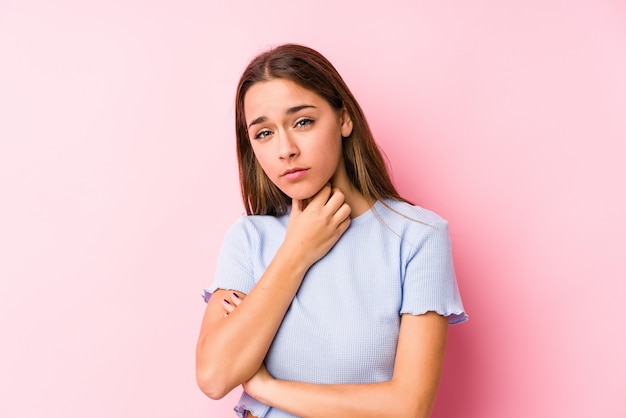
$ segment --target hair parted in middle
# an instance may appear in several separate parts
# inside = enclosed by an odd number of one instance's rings
[[[295,44],[284,44],[259,55],[252,60],[242,74],[237,89],[235,116],[236,122],[237,152],[242,199],[248,215],[270,215],[279,216],[286,213],[292,200],[270,181],[262,169],[255,156],[251,146],[244,112],[244,99],[247,92],[254,84],[275,79],[287,79],[325,99],[335,111],[346,110],[353,123],[352,133],[342,141],[343,156],[348,177],[355,187],[365,198],[377,200],[392,199],[407,202],[398,193],[393,185],[381,152],[376,143],[362,110],[342,78],[332,64],[318,52],[308,47]]]

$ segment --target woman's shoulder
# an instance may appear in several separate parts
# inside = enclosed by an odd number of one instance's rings
[[[378,212],[385,221],[397,223],[416,224],[416,226],[432,226],[439,227],[447,225],[447,221],[437,213],[433,211],[417,205],[402,201],[390,199],[380,200],[375,207]]]
[[[430,246],[438,246],[443,248],[449,245],[449,239],[448,222],[436,212],[417,205],[401,201],[393,200],[386,200],[377,204],[376,208],[380,215],[381,223],[403,241],[412,244],[410,247],[417,251],[426,243],[428,242]]]

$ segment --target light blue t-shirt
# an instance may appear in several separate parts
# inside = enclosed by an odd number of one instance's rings
[[[467,320],[459,293],[454,271],[447,222],[431,211],[402,202],[385,200],[392,210],[379,201],[367,212],[351,220],[350,226],[328,253],[308,270],[284,318],[265,359],[266,366],[270,374],[278,379],[317,383],[350,384],[387,381],[392,378],[401,313],[419,315],[432,310],[446,317],[451,325]],[[207,290],[228,289],[248,293],[262,276],[284,239],[289,215],[280,217],[266,216],[243,216],[231,227],[224,240],[218,261],[214,284]],[[262,404],[244,392],[235,410],[240,417],[247,409],[260,418],[283,418],[295,416]]]

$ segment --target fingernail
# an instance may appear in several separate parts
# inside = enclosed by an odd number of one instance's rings
[[[223,302],[228,305],[230,305],[230,303],[225,299],[223,299]]]
[[[239,299],[241,298],[234,292],[233,291],[232,295],[234,298]]]

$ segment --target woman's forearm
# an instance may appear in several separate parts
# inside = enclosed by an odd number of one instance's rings
[[[421,315],[402,314],[400,331],[392,380],[386,382],[366,384],[316,384],[279,380],[272,378],[263,365],[252,379],[244,384],[246,391],[262,402],[304,418],[363,417],[423,418],[428,417],[435,401],[443,366],[447,336],[447,318],[431,312]]]
[[[308,267],[299,262],[292,254],[280,250],[258,283],[235,311],[225,317],[222,305],[222,299],[230,299],[230,291],[218,291],[212,297],[207,307],[196,352],[196,373],[199,386],[211,398],[221,398],[238,385],[253,376],[261,364]]]
[[[218,300],[209,300],[197,348],[196,373],[199,386],[210,398],[221,398],[236,386],[251,378],[259,368],[291,302],[310,266],[325,255],[347,229],[350,222],[350,210],[340,190],[331,188],[328,183],[315,195],[303,211],[303,202],[294,200],[284,241],[261,278],[237,309],[225,318],[221,300],[229,293],[220,290]]]
[[[392,381],[368,384],[340,385],[326,385],[274,380],[268,384],[256,395],[261,402],[285,411],[303,418],[348,418],[352,417],[367,418],[388,418],[428,417],[434,400],[434,393],[428,397],[426,393],[421,397],[415,397],[415,391],[408,392],[397,382]]]

